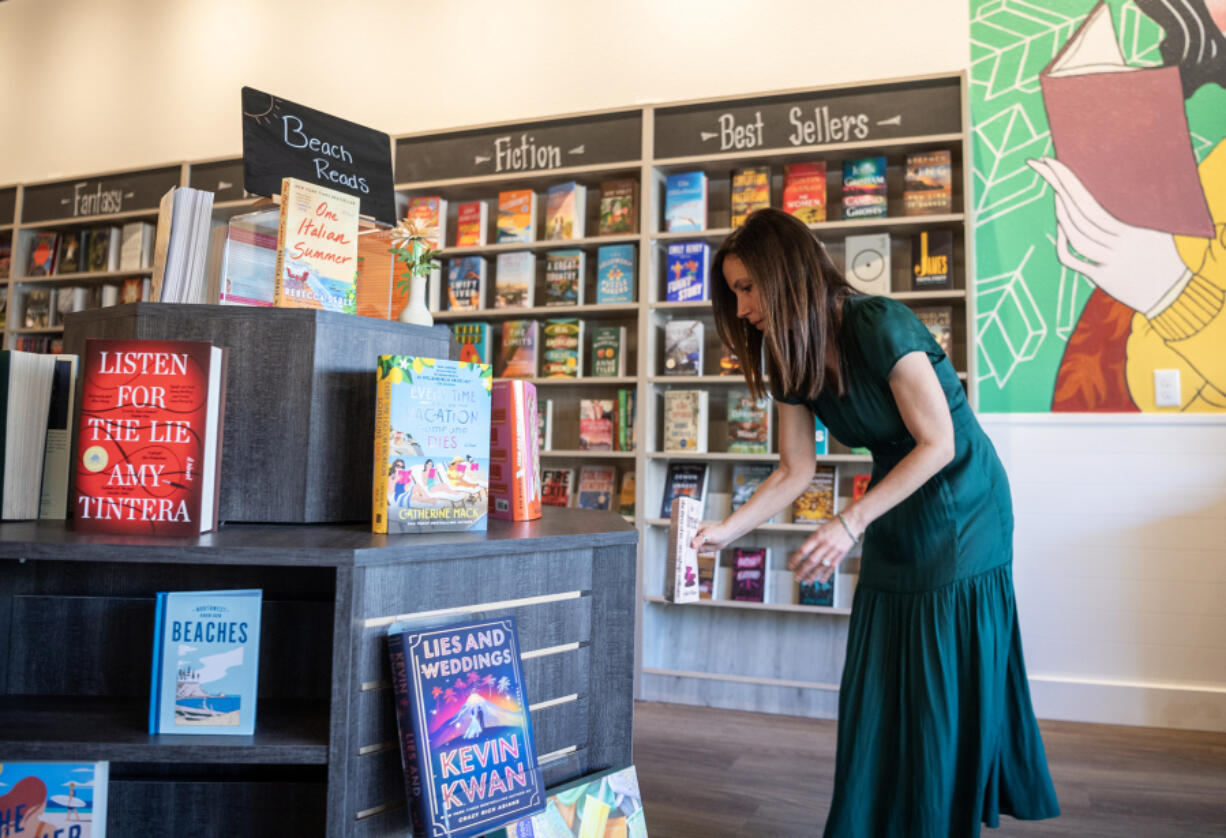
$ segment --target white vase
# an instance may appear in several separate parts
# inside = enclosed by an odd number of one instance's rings
[[[411,280],[409,302],[402,310],[398,318],[400,322],[428,326],[432,326],[434,321],[426,303],[427,287],[426,289],[427,278],[422,276],[414,276]]]

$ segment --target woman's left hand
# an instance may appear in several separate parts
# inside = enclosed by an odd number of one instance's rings
[[[829,580],[855,543],[837,518],[831,518],[820,525],[788,559],[787,569],[794,572],[796,580],[802,583],[820,582],[825,583]]]

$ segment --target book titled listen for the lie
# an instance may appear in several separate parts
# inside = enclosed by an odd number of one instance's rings
[[[149,726],[150,734],[252,734],[255,726],[262,590],[242,590],[157,593],[155,623]]]

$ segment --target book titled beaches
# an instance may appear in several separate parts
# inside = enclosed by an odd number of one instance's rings
[[[226,350],[205,342],[89,339],[86,343],[73,497],[74,529],[83,532],[177,536],[194,536],[216,528],[224,403]]]

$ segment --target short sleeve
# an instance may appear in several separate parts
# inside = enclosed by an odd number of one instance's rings
[[[870,297],[858,305],[851,314],[850,334],[868,370],[886,380],[897,362],[905,355],[918,351],[926,353],[934,364],[944,358],[945,354],[925,324],[903,303],[887,297]]]

